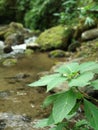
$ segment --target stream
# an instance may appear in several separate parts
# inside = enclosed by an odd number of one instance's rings
[[[43,101],[48,94],[46,92],[45,88],[31,88],[27,86],[30,83],[38,79],[38,77],[37,73],[45,71],[48,71],[55,63],[59,61],[59,59],[50,59],[46,53],[35,53],[30,56],[26,57],[27,56],[22,55],[17,58],[18,61],[16,65],[12,66],[3,66],[0,62],[0,130],[43,130],[41,129],[33,128],[34,124],[38,119],[49,116],[48,115],[48,110],[43,110],[41,107],[41,105]]]

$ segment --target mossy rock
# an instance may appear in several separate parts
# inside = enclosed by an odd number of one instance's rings
[[[6,34],[7,31],[9,27],[7,26],[9,25],[5,25],[5,26],[0,27],[0,38],[3,39],[5,34]]]
[[[30,49],[26,49],[25,52],[26,57],[27,56],[31,56],[34,52],[34,50]]]
[[[55,58],[56,57],[65,57],[65,51],[61,50],[53,50],[55,51],[51,51],[49,54],[49,57]]]
[[[16,31],[11,28],[9,28],[5,31],[7,32],[4,34],[4,39],[5,39],[11,35],[16,32]]]
[[[61,49],[66,49],[69,43],[67,42],[69,42],[69,38],[71,38],[73,30],[72,28],[71,30],[71,28],[59,25],[60,26],[53,27],[44,31],[45,32],[42,32],[35,42],[39,44],[41,46],[41,50],[46,51],[46,50]]]
[[[20,33],[24,30],[23,25],[19,23],[12,22],[9,24],[9,28],[7,29],[5,34],[4,35],[5,40],[6,38],[14,33]]]
[[[8,67],[13,66],[17,64],[17,59],[11,58],[7,59],[5,59],[2,63],[3,65]]]
[[[21,23],[11,22],[9,25],[9,27],[15,29],[16,30],[20,30],[20,31],[24,29],[23,25]]]

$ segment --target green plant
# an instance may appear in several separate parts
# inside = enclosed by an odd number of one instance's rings
[[[44,103],[43,104],[44,107],[48,107],[51,104],[53,104],[52,112],[51,112],[50,116],[46,119],[41,120],[37,125],[38,127],[42,127],[49,126],[53,125],[55,127],[51,129],[54,130],[61,130],[64,128],[66,128],[66,130],[89,130],[89,128],[93,128],[94,130],[98,130],[98,110],[97,106],[92,103],[94,102],[98,103],[98,100],[90,96],[86,93],[85,94],[84,88],[90,89],[92,87],[93,90],[98,90],[98,80],[94,78],[98,73],[98,63],[92,61],[90,62],[85,62],[80,64],[76,62],[73,62],[65,65],[65,64],[56,69],[54,74],[49,75],[42,77],[37,81],[28,85],[31,87],[43,86],[47,86],[47,92],[49,91],[58,85],[59,85],[64,82],[68,82],[67,83],[69,87],[68,90],[67,90],[51,95],[45,99]],[[85,115],[83,120],[81,119],[77,121],[77,123],[73,122],[72,129],[69,125],[71,121],[75,116],[81,105],[83,106],[84,111]],[[86,120],[87,118],[87,122]]]
[[[72,23],[73,18],[77,17],[79,14],[78,15],[79,11],[77,9],[77,1],[75,0],[65,0],[67,1],[63,0],[62,0],[61,4],[62,2],[62,10],[60,12],[56,13],[54,13],[54,16],[58,16],[59,18],[58,22],[61,24],[68,24]]]
[[[29,9],[25,15],[25,19],[24,17],[26,27],[30,27],[31,28],[43,30],[50,27],[51,26],[55,25],[57,19],[53,16],[53,13],[59,10],[60,10],[61,6],[61,2],[58,0],[33,0],[35,1],[31,1],[30,4],[31,5],[30,10]],[[51,8],[52,7],[54,8]]]

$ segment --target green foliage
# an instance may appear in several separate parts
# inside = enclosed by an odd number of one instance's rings
[[[92,127],[95,129],[93,130],[98,130],[98,113],[97,115],[98,111],[98,108],[94,105],[85,99],[84,102],[85,114],[87,118],[87,119]]]
[[[41,30],[46,28],[50,28],[49,27],[54,25],[55,23],[56,25],[56,20],[57,20],[53,15],[53,13],[60,10],[61,6],[61,2],[58,0],[37,0],[35,1],[31,1],[30,3],[31,7],[29,11],[25,14],[25,25],[28,27],[36,29],[41,29]],[[51,8],[52,7],[54,8]]]
[[[85,19],[84,21],[84,25],[86,25],[90,26],[95,25],[95,21],[98,17],[98,12],[97,14],[98,10],[98,3],[97,1],[89,0],[88,0],[84,2],[85,1],[70,0],[62,0],[62,9],[58,14],[57,12],[53,14],[59,18],[58,21],[59,23],[64,24],[71,24],[71,26],[73,22],[74,23],[79,22],[80,19]],[[76,18],[78,17],[79,19]]]
[[[94,0],[79,1],[75,0],[30,0],[0,0],[0,19],[1,19],[0,23],[4,23],[12,21],[23,22],[26,27],[34,29],[38,29],[43,30],[52,26],[59,24],[71,24],[71,26],[74,22],[74,24],[78,22],[82,19],[86,19],[85,20],[84,24],[87,25],[91,26],[95,24],[95,20],[98,19],[98,2]]]
[[[80,106],[84,104],[85,115],[87,120],[82,119],[73,124],[73,130],[79,130],[77,129],[84,130],[89,130],[90,128],[94,128],[94,130],[98,130],[98,108],[94,104],[87,100],[94,100],[95,103],[97,100],[84,93],[84,91],[82,91],[81,87],[93,87],[93,89],[98,90],[98,82],[97,78],[96,81],[94,78],[97,73],[98,75],[98,63],[94,62],[90,61],[92,62],[85,62],[80,64],[76,62],[68,63],[70,64],[65,64],[56,69],[54,74],[48,75],[43,77],[42,76],[40,80],[36,81],[33,83],[29,84],[30,87],[45,86],[47,86],[47,91],[49,91],[55,87],[56,87],[64,82],[67,82],[69,89],[55,94],[51,95],[45,99],[44,104],[43,102],[43,107],[47,107],[51,104],[53,105],[51,114],[50,115],[47,119],[44,119],[37,123],[36,126],[38,127],[42,127],[54,125],[54,128],[50,129],[53,130],[61,130],[64,128],[71,130],[70,126],[70,122],[73,117],[77,114],[77,110],[81,107]]]
[[[73,18],[78,16],[79,14],[77,13],[79,13],[77,9],[77,1],[75,0],[68,0],[64,1],[66,0],[62,0],[62,9],[59,13],[55,13],[54,15],[59,17],[59,18],[58,22],[62,24],[70,24],[71,23]]]
[[[8,22],[12,17],[15,18],[13,17],[14,11],[11,10],[13,10],[12,7],[14,7],[15,3],[16,3],[15,0],[11,1],[13,0],[0,0],[0,20],[1,18],[0,23],[3,23],[4,25],[5,21]],[[9,17],[9,18],[8,19],[8,17]]]
[[[5,9],[4,5],[5,1],[3,0],[2,0],[0,2],[0,14],[1,16],[3,11],[4,13]]]

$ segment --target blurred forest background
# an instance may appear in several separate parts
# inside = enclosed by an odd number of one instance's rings
[[[91,25],[95,25],[98,17],[98,0],[85,0],[87,1],[79,0],[0,0],[0,24],[9,24],[11,21],[18,22],[22,23],[25,27],[32,29],[38,29],[43,30],[59,24],[67,24],[74,25],[80,22],[82,22],[85,24]]]

